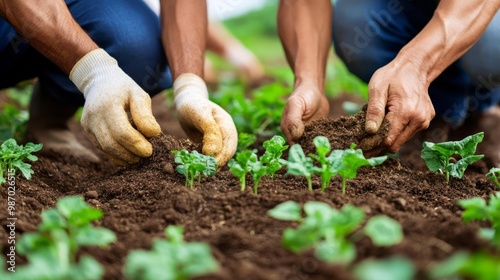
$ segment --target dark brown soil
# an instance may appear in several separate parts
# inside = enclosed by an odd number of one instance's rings
[[[340,178],[334,178],[330,187],[323,194],[319,190],[319,178],[313,178],[315,191],[308,191],[306,179],[281,173],[272,181],[268,178],[263,178],[257,197],[249,190],[240,193],[238,180],[224,169],[211,178],[205,178],[191,190],[185,187],[182,175],[173,172],[173,157],[169,150],[189,147],[190,142],[165,136],[153,139],[154,153],[152,157],[131,168],[116,168],[106,161],[99,165],[65,161],[55,158],[42,158],[32,165],[36,173],[31,181],[18,178],[16,199],[19,206],[17,228],[18,238],[25,232],[34,230],[40,221],[40,211],[54,206],[57,199],[67,195],[82,194],[90,204],[103,210],[105,214],[101,224],[117,233],[118,241],[106,249],[88,248],[82,253],[92,255],[106,267],[106,279],[123,279],[122,270],[124,260],[131,249],[150,248],[153,239],[162,237],[164,228],[169,225],[184,225],[187,240],[208,242],[221,266],[220,272],[204,279],[353,279],[348,269],[316,261],[311,251],[296,255],[281,247],[281,232],[294,224],[267,217],[266,212],[281,202],[292,200],[303,203],[310,200],[322,201],[339,208],[348,203],[362,207],[368,216],[385,214],[399,221],[403,226],[405,237],[401,244],[387,248],[377,248],[365,237],[356,243],[358,255],[356,262],[368,258],[383,258],[396,254],[412,259],[421,270],[461,249],[476,250],[488,245],[477,237],[478,224],[463,225],[460,216],[462,212],[455,201],[475,196],[486,197],[496,189],[482,174],[471,172],[462,179],[452,179],[448,185],[442,175],[407,168],[394,158],[375,168],[361,168],[358,178],[348,181],[346,196],[340,193]],[[300,143],[311,149],[313,136],[324,135],[334,141],[333,148],[346,148],[351,142],[359,143],[365,135],[359,135],[359,116],[334,120],[324,120],[306,128],[306,136]],[[170,121],[169,133],[178,135],[179,130],[171,120],[172,112],[167,111],[159,119],[165,131],[164,124]],[[4,225],[0,230],[2,245],[6,240],[6,211],[0,211],[0,219]],[[6,209],[6,192],[1,192],[0,209]],[[75,125],[74,130],[81,136],[81,129]]]

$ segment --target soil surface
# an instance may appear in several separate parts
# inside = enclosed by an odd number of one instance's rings
[[[470,170],[463,179],[452,178],[448,185],[443,175],[407,168],[397,159],[390,159],[379,167],[359,169],[358,178],[347,181],[347,194],[341,195],[339,177],[334,178],[329,188],[323,193],[319,191],[320,183],[319,178],[313,178],[314,191],[308,191],[306,179],[279,172],[274,180],[263,178],[258,195],[253,195],[250,188],[240,193],[238,179],[224,168],[213,177],[205,178],[191,190],[184,186],[184,178],[173,171],[175,167],[171,150],[192,147],[173,118],[174,114],[160,97],[154,99],[155,113],[166,134],[152,140],[154,147],[153,156],[130,168],[117,168],[107,161],[97,165],[55,156],[43,157],[32,165],[35,173],[31,181],[17,178],[17,239],[25,232],[36,230],[42,210],[54,207],[57,199],[69,195],[82,194],[88,203],[104,211],[104,217],[99,225],[114,230],[119,240],[107,248],[85,248],[82,253],[94,256],[106,269],[105,279],[123,279],[122,268],[128,251],[141,248],[149,249],[153,239],[163,237],[163,229],[169,225],[184,225],[187,241],[202,241],[210,244],[214,255],[220,264],[220,271],[202,279],[353,279],[348,268],[323,263],[316,260],[312,251],[296,254],[289,252],[280,245],[282,230],[297,225],[291,222],[278,221],[266,215],[267,211],[282,202],[292,200],[302,203],[312,200],[323,201],[337,208],[349,203],[363,208],[368,217],[380,214],[387,215],[401,222],[405,235],[404,240],[398,245],[386,248],[375,247],[366,237],[356,242],[357,254],[356,262],[369,258],[382,258],[394,255],[404,256],[414,261],[420,272],[418,279],[423,279],[422,270],[460,250],[477,250],[488,246],[477,235],[478,228],[486,224],[463,224],[460,217],[462,212],[456,201],[474,196],[485,197],[498,189],[476,169]],[[319,134],[334,140],[333,149],[345,148],[366,138],[362,131],[361,114],[353,117],[322,120],[307,127],[305,136],[301,141],[307,152],[313,152],[312,139]],[[6,235],[6,211],[0,211],[0,239],[5,247]],[[71,126],[82,142],[91,147],[76,122]],[[0,209],[6,209],[6,192],[1,192]],[[339,101],[332,101],[332,108],[338,109]],[[332,116],[338,117],[339,110],[332,110]]]

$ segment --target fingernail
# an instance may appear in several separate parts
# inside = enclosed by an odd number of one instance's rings
[[[371,120],[366,122],[365,129],[367,133],[372,133],[372,134],[377,132],[377,125],[375,121]]]

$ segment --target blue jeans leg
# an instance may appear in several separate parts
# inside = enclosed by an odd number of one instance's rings
[[[336,53],[346,64],[350,71],[367,83],[375,71],[384,66],[394,59],[403,46],[413,39],[424,27],[432,17],[437,4],[433,1],[383,0],[339,0],[335,3],[333,25],[333,39]],[[468,110],[471,105],[470,98],[474,91],[475,84],[468,73],[464,69],[462,60],[458,60],[447,68],[429,87],[429,94],[435,108],[437,116],[441,116],[444,120],[453,125],[458,125],[466,118]],[[484,103],[481,108],[490,106]]]
[[[159,19],[142,0],[67,0],[66,3],[72,15],[78,23],[100,47],[104,49],[118,61],[119,66],[141,86],[148,94],[153,95],[172,86],[172,80],[162,45]],[[71,105],[81,106],[84,102],[83,96],[65,74],[59,68],[43,57],[26,43],[17,45],[12,45],[12,38],[20,38],[6,22],[0,22],[0,44],[0,61],[2,65],[0,80],[0,87],[7,87],[27,78],[39,77],[47,92],[59,100]]]

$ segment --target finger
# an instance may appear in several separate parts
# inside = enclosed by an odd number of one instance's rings
[[[366,114],[365,131],[370,134],[375,134],[379,129],[381,125],[385,115],[385,111],[387,100],[387,95],[388,87],[378,87],[370,82],[369,89],[369,99]]]
[[[379,155],[386,150],[385,149],[384,147],[378,147],[368,151],[364,151],[363,153],[366,158],[369,158],[374,157]]]
[[[150,142],[138,131],[134,129],[129,121],[128,117],[124,110],[117,110],[114,112],[110,112],[110,116],[114,116],[108,122],[106,126],[107,131],[102,131],[102,133],[111,135],[108,137],[113,140],[110,142],[116,143],[120,146],[123,147],[131,153],[139,157],[145,158],[151,156],[152,152],[152,146]],[[95,133],[98,138],[104,136]],[[104,143],[100,142],[101,146]],[[116,157],[120,157],[115,155]]]
[[[287,103],[284,110],[282,120],[280,125],[282,130],[290,143],[294,143],[300,139],[303,135],[305,126],[302,119],[304,113],[303,108],[304,107],[299,104],[292,98],[290,98]]]
[[[222,137],[222,141],[223,147],[219,154],[216,155],[216,160],[219,167],[224,166],[235,153],[237,148],[238,138],[237,130],[233,121],[230,115],[225,111],[217,105],[215,105],[216,107],[214,110],[214,121],[218,124]]]
[[[125,165],[137,163],[140,159],[140,157],[133,153],[123,146],[117,141],[112,136],[113,134],[109,132],[109,129],[103,126],[98,126],[95,131],[94,129],[96,138],[99,144],[103,151],[107,154],[110,159],[114,159],[116,163],[117,162],[125,162]]]
[[[90,141],[100,150],[105,152],[107,157],[109,158],[112,163],[123,166],[127,166],[130,164],[129,163],[123,160],[117,158],[111,155],[104,150],[101,145],[99,141],[91,130],[86,129],[86,127],[84,127],[84,131],[85,130]]]
[[[193,127],[199,131],[203,134],[203,141],[202,139],[203,146],[202,150],[203,154],[210,155],[215,155],[219,154],[222,149],[222,136],[218,126],[216,122],[213,117],[213,111],[212,107],[208,106],[203,106],[203,108],[192,108],[187,106],[179,111],[179,116],[183,123],[191,124],[190,128]]]
[[[155,118],[152,113],[151,104],[151,100],[149,96],[144,92],[140,91],[141,92],[135,92],[135,94],[132,94],[130,104],[130,110],[133,121],[137,128],[141,133],[147,137],[152,137],[157,136],[161,133],[161,129]]]
[[[409,121],[400,114],[398,114],[394,112],[389,112],[386,117],[387,121],[390,123],[390,127],[385,143],[386,146],[390,152],[394,152],[394,150],[392,149],[395,142],[398,137],[402,134],[409,122]]]
[[[391,147],[389,147],[389,151],[393,153],[397,152],[400,148],[400,147],[414,136],[420,131],[428,127],[428,123],[426,124],[418,121],[412,120],[405,126],[403,130],[397,137],[394,141]]]

